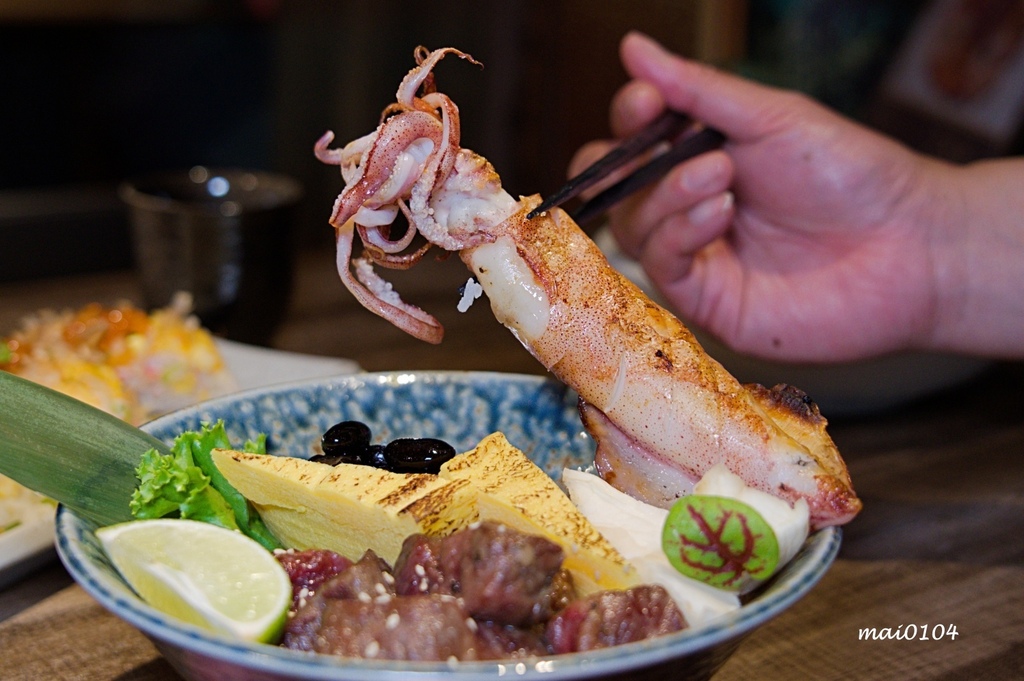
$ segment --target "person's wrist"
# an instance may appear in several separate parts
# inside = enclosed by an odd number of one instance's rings
[[[1020,192],[1024,182],[1024,159],[1005,158],[980,161],[954,170],[953,195],[957,197],[954,210],[949,213],[945,226],[948,246],[944,249],[951,264],[945,268],[953,274],[943,284],[942,292],[947,312],[941,339],[946,348],[991,357],[1024,358],[1024,297],[1020,294],[1024,273],[1024,195]]]
[[[966,219],[967,212],[963,181],[963,169],[944,162],[918,156],[915,189],[907,205],[906,224],[912,225],[922,241],[930,267],[928,276],[920,283],[922,304],[931,308],[924,318],[928,320],[911,344],[926,350],[949,350],[960,343],[961,326],[969,303],[971,286],[969,245],[965,230],[970,221]]]

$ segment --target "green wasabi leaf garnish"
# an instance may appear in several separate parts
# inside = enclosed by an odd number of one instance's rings
[[[774,531],[764,518],[752,507],[735,499],[715,496],[692,495],[679,499],[670,510],[662,532],[662,547],[672,565],[683,574],[716,587],[732,591],[744,591],[754,584],[764,581],[774,573],[779,561],[779,546]]]
[[[250,502],[227,481],[212,462],[212,451],[219,448],[228,449],[232,447],[222,420],[212,425],[204,423],[200,431],[187,431],[176,437],[171,455],[161,455],[154,448],[143,454],[137,473],[139,483],[131,498],[130,509],[133,516],[139,519],[178,517],[202,521],[243,532],[269,549],[280,548],[280,544],[265,525]],[[246,452],[265,454],[266,437],[262,435],[255,441],[247,441],[244,446]]]

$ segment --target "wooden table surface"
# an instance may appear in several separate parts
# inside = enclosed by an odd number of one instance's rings
[[[835,565],[807,597],[748,638],[717,676],[716,680],[864,679],[1015,680],[1024,678],[1024,378],[1024,364],[1004,363],[956,388],[883,413],[832,419],[830,430],[846,460],[865,507],[861,516],[845,528],[843,548]],[[458,287],[467,276],[457,262],[433,263],[404,274],[398,289],[417,288],[413,300],[439,316],[449,332],[442,346],[430,346],[411,339],[356,306],[333,274],[332,253],[302,255],[288,315],[273,341],[274,348],[355,359],[364,369],[468,369],[542,373],[542,369],[492,317],[483,300],[464,315],[454,311]],[[1,679],[169,680],[178,678],[145,637],[108,613],[75,585],[54,558],[0,593],[0,675]],[[0,334],[13,328],[22,316],[43,306],[60,307],[137,297],[133,274],[117,272],[79,278],[0,284]],[[870,628],[906,631],[911,624],[947,634],[936,640],[861,640],[861,631]]]

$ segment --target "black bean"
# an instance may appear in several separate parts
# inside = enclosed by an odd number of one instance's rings
[[[370,445],[371,431],[366,424],[356,421],[343,421],[332,426],[324,433],[321,439],[321,448],[326,456],[338,455],[347,457],[362,456],[362,452]]]
[[[388,443],[384,450],[384,457],[392,471],[406,473],[426,473],[437,474],[442,464],[454,457],[455,451],[451,445],[441,440],[430,438],[400,438]]]

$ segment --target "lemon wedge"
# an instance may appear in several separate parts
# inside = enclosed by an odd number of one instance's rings
[[[273,555],[253,540],[238,532],[198,521],[178,519],[156,519],[131,521],[101,528],[95,532],[114,566],[141,598],[158,610],[186,622],[222,634],[248,641],[273,642],[281,635],[292,599],[292,587],[288,575]]]

